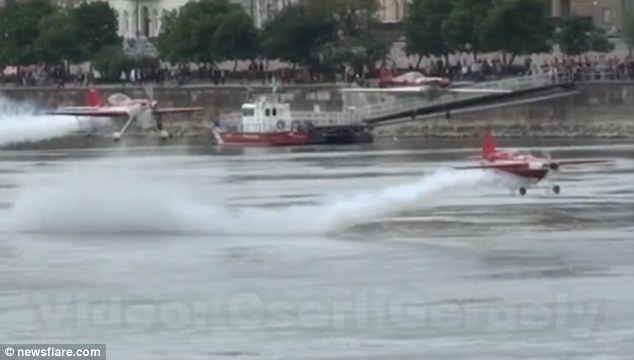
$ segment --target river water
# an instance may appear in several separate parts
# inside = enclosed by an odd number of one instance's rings
[[[0,154],[0,343],[107,343],[109,359],[536,359],[631,359],[634,349],[634,238],[633,145],[571,142],[563,146],[545,144],[555,157],[614,157],[615,164],[564,169],[554,177],[563,190],[559,196],[548,195],[543,189],[530,189],[527,197],[512,196],[491,173],[475,171],[453,172],[449,167],[469,164],[478,153],[477,142],[399,142],[388,140],[360,147],[316,147],[273,149],[231,149],[196,142],[158,145],[152,140],[139,143],[129,140],[114,145],[104,140],[79,137],[3,148]]]

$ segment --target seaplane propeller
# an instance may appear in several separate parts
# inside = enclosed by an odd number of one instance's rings
[[[145,94],[149,102],[150,114],[150,118],[151,116],[150,122],[153,120],[156,124],[157,131],[159,130],[161,138],[165,139],[170,135],[163,127],[163,123],[160,112],[158,112],[159,108],[158,104],[159,104],[154,95],[154,87],[147,85],[143,87],[143,89]]]
[[[277,94],[278,91],[281,86],[277,80],[275,79],[274,78],[272,88],[272,92],[273,94]]]
[[[272,88],[271,90],[272,98],[276,99],[278,102],[280,98],[279,93],[283,86],[282,85],[277,78],[273,77],[272,80]]]
[[[560,169],[560,165],[558,162],[554,161],[549,150],[543,150],[541,151],[543,158],[547,160],[548,168],[552,171],[557,173]],[[547,192],[551,191],[555,194],[559,194],[561,190],[560,186],[556,184],[552,185],[546,189]]]
[[[168,132],[163,129],[163,125],[160,112],[159,114],[158,102],[154,97],[153,86],[144,86],[143,89],[148,101],[147,106],[141,105],[132,107],[129,111],[129,119],[121,130],[121,131],[113,133],[113,140],[118,141],[121,137],[121,136],[129,126],[133,119],[135,119],[140,123],[141,127],[146,129],[155,127],[159,130],[161,138],[165,139],[169,136]],[[118,95],[118,98],[113,95],[110,100],[111,103],[120,103],[127,99],[130,100],[126,95]]]
[[[546,150],[542,150],[542,154],[544,158],[548,160],[549,168],[554,171],[558,171],[560,167],[558,163],[552,160],[552,157],[550,151]]]
[[[244,95],[244,100],[247,101],[251,100],[252,97],[255,91],[255,89],[249,85],[247,83],[245,86],[244,84],[245,91],[246,91]]]

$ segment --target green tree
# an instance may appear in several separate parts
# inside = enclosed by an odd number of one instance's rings
[[[234,11],[223,16],[219,26],[214,34],[213,41],[215,45],[218,56],[224,59],[234,59],[237,67],[237,60],[253,59],[258,54],[260,46],[259,39],[259,35],[253,24],[252,20],[244,11]]]
[[[562,52],[567,55],[578,55],[589,51],[590,45],[590,37],[592,29],[592,24],[590,20],[575,16],[572,16],[563,18],[556,33],[555,39]]]
[[[118,21],[115,13],[108,3],[99,1],[97,2],[83,3],[72,10],[72,15],[79,28],[82,35],[80,39],[82,43],[87,45],[88,50],[91,55],[95,55],[101,50],[106,47],[113,46],[121,46],[122,39],[117,35],[118,27]]]
[[[101,74],[101,81],[119,82],[121,72],[125,72],[127,75],[134,67],[154,67],[158,66],[158,59],[154,58],[148,58],[144,57],[138,58],[131,58],[126,55],[120,46],[114,46],[110,45],[103,48],[98,52],[93,63],[94,68],[98,70]]]
[[[174,10],[162,17],[161,25],[161,31],[158,38],[157,44],[157,48],[162,57],[172,62],[183,62],[189,59],[194,59],[194,55],[200,47],[193,43],[193,39],[186,41],[187,37],[194,34],[190,23],[183,21],[179,21],[179,12]],[[194,6],[189,3],[181,9],[181,15],[187,11],[192,14],[196,12],[185,8]]]
[[[409,55],[418,55],[417,68],[424,56],[443,56],[447,57],[453,50],[444,35],[444,24],[452,12],[454,0],[413,0],[409,8],[409,12],[405,22],[406,53]],[[457,33],[463,30],[451,29]],[[456,18],[453,23],[458,23]]]
[[[549,21],[547,3],[542,0],[497,0],[494,6],[483,23],[479,33],[481,42],[492,50],[503,51],[504,64],[511,64],[517,55],[548,52],[553,48],[551,43],[553,32]],[[507,53],[511,55],[509,59]]]
[[[14,0],[8,0],[5,5],[0,11],[0,28],[2,32],[2,38],[0,52],[0,62],[6,64],[25,65],[37,63],[39,59],[37,48],[35,44],[40,34],[40,21],[53,13],[55,9],[50,4],[47,0],[31,0],[23,2],[18,2]]]
[[[126,56],[121,47],[117,46],[106,46],[97,53],[93,62],[93,66],[101,73],[102,80],[111,81],[118,81],[121,72],[124,71],[127,73],[132,69],[133,65],[132,59]]]
[[[312,16],[316,16],[328,18],[336,25],[336,29],[340,37],[358,37],[366,34],[371,26],[376,24],[376,20],[374,16],[380,8],[380,3],[376,0],[304,0],[307,10]]]
[[[40,32],[35,44],[38,53],[38,57],[47,64],[57,64],[65,60],[75,63],[81,62],[87,58],[88,50],[88,46],[82,40],[83,35],[80,28],[71,12],[63,10],[61,10],[42,19],[39,25]]]
[[[375,68],[377,61],[382,59],[386,56],[388,49],[388,44],[378,38],[372,30],[378,26],[378,21],[375,16],[380,7],[378,0],[306,0],[309,15],[329,19],[329,23],[333,23],[333,33],[331,37],[318,51],[321,58],[331,66],[343,63],[351,65],[359,72],[364,66],[368,67],[371,71]]]
[[[451,49],[474,54],[474,60],[480,52],[486,51],[478,33],[481,29],[489,11],[493,5],[493,0],[457,0],[454,5],[449,15],[442,25],[442,33],[446,40],[447,46]]]
[[[171,11],[167,12],[162,16],[161,21],[161,33],[170,31],[178,16],[178,12],[175,8]]]
[[[253,46],[254,36],[254,28],[245,25],[244,10],[240,5],[231,3],[227,0],[202,0],[197,2],[189,2],[181,8],[180,13],[170,20],[159,37],[158,49],[162,56],[173,62],[179,62],[194,61],[200,63],[212,63],[225,59],[229,56],[239,56],[243,58],[249,58],[256,54],[257,46]],[[218,41],[231,41],[235,43],[241,43],[240,37],[246,38],[243,44],[249,45],[245,50],[232,49],[230,54],[228,49],[229,45],[219,44]],[[224,23],[237,20],[239,24]],[[240,31],[237,33],[229,34],[230,31]]]
[[[276,58],[296,64],[310,65],[317,56],[317,49],[322,46],[331,39],[334,29],[334,23],[328,16],[324,16],[324,13],[309,13],[306,7],[302,5],[294,5],[286,8],[276,17],[265,25],[261,35],[262,41],[262,47],[265,55],[270,58]]]
[[[563,19],[556,33],[555,39],[559,45],[562,52],[568,55],[578,55],[589,51],[604,52],[608,52],[613,50],[614,46],[601,31],[595,28],[590,20],[575,16],[571,16]]]
[[[615,46],[612,42],[610,42],[605,32],[595,28],[591,33],[590,38],[591,47],[590,50],[596,52],[608,53],[614,50]]]

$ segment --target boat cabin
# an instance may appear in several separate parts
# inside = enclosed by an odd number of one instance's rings
[[[297,122],[292,122],[290,107],[288,103],[279,102],[275,99],[270,97],[261,97],[250,103],[243,104],[241,109],[242,121],[242,127],[241,131],[247,133],[261,133],[276,132],[296,130]]]

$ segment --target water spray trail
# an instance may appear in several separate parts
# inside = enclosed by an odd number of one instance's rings
[[[60,137],[81,129],[75,117],[67,116],[36,115],[36,110],[33,106],[22,104],[0,97],[0,146],[24,142],[32,142]]]
[[[476,185],[485,182],[490,175],[481,171],[465,172],[448,171],[435,173],[409,184],[388,187],[381,191],[369,192],[307,206],[290,206],[282,209],[244,208],[233,208],[202,203],[183,193],[183,185],[167,185],[140,179],[130,179],[129,175],[119,178],[110,172],[108,176],[98,173],[85,174],[68,181],[60,181],[49,187],[25,186],[29,189],[15,201],[6,229],[12,232],[67,233],[86,234],[159,234],[262,235],[315,235],[341,232],[351,227],[377,221],[400,212],[426,206],[436,196],[444,196],[448,192],[460,189],[470,190]]]
[[[471,172],[441,171],[425,177],[413,183],[389,187],[379,192],[363,193],[349,199],[343,199],[324,206],[328,211],[321,216],[320,222],[328,229],[341,229],[374,221],[406,211],[424,207],[432,202],[435,197],[441,197],[458,189],[468,189],[472,186],[477,185],[491,179],[491,174],[476,170]]]

